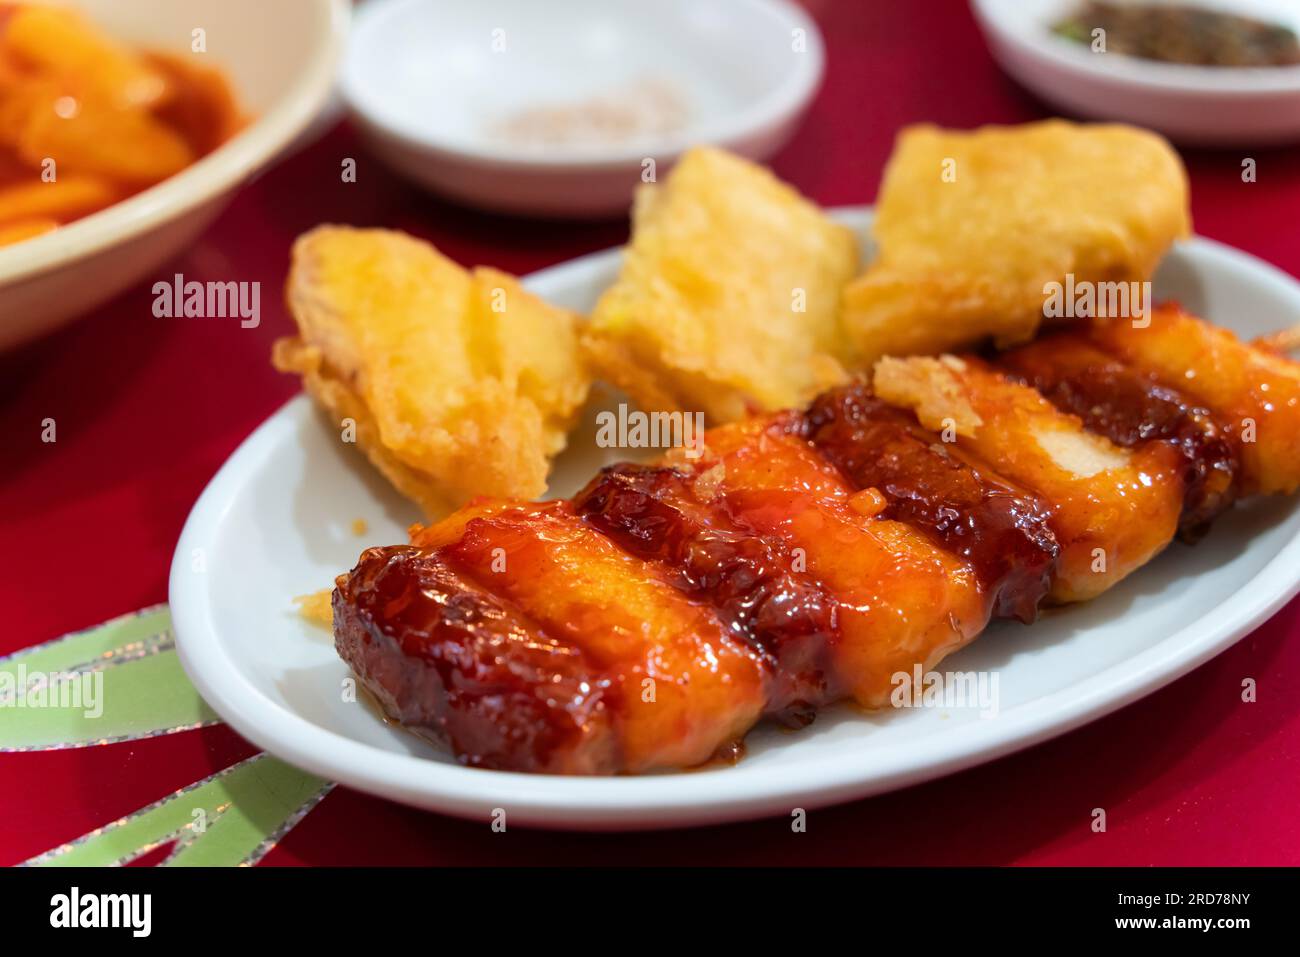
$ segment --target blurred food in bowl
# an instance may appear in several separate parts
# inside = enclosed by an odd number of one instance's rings
[[[1055,32],[1068,39],[1091,45],[1095,29],[1104,31],[1107,52],[1173,63],[1212,66],[1245,67],[1300,65],[1300,44],[1294,31],[1282,24],[1194,5],[1128,4],[1089,0],[1081,8],[1055,25]]]
[[[270,163],[306,129],[328,98],[347,28],[350,6],[343,0],[130,0],[60,0],[56,3],[29,3],[56,11],[76,11],[99,37],[87,46],[65,41],[51,46],[48,55],[61,64],[80,57],[93,81],[120,84],[119,107],[139,110],[160,95],[157,76],[176,87],[177,97],[150,117],[195,155],[191,163],[151,185],[128,176],[124,196],[87,188],[83,173],[80,199],[72,193],[72,173],[56,153],[56,188],[84,205],[80,217],[56,228],[38,223],[17,227],[29,238],[0,246],[0,351],[31,339],[91,310],[138,283],[172,278],[161,270],[209,226],[244,180]],[[30,176],[30,170],[0,148],[1,177]],[[237,92],[241,109],[222,107],[218,80]],[[1,69],[8,77],[18,68],[9,55]],[[20,4],[6,3],[5,20],[10,20]],[[9,122],[10,113],[0,106],[0,128]],[[113,149],[111,158],[119,162],[129,155]],[[146,51],[167,51],[161,56],[137,54]],[[35,193],[42,201],[59,193]]]
[[[550,103],[519,109],[486,125],[489,137],[503,143],[526,148],[546,148],[559,145],[595,145],[627,142],[638,137],[676,134],[688,124],[691,114],[689,104],[679,87],[668,80],[650,76],[609,92],[577,101]]]
[[[244,122],[231,87],[219,69],[199,65],[174,54],[136,50],[106,34],[76,10],[32,4],[4,4],[0,6],[0,246],[31,239],[119,201],[172,176],[224,143]]]
[[[1011,76],[1056,108],[1072,115],[1147,127],[1181,143],[1202,146],[1256,147],[1300,140],[1300,63],[1295,38],[1300,32],[1300,4],[1292,0],[1193,0],[1189,3],[1148,0],[970,0],[994,56]]]

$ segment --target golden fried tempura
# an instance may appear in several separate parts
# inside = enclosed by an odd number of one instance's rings
[[[313,624],[329,628],[333,623],[332,600],[332,589],[323,589],[315,592],[295,597],[293,600],[301,617]]]
[[[634,231],[618,281],[599,300],[583,345],[597,372],[622,388],[647,409],[703,411],[714,423],[738,419],[751,410],[797,406],[843,378],[844,345],[837,318],[840,291],[856,270],[858,255],[854,236],[762,167],[717,149],[700,148],[687,152],[662,185],[641,186],[633,210]]]
[[[1031,339],[1042,320],[1046,286],[1072,273],[1076,282],[1146,281],[1172,241],[1189,234],[1188,186],[1181,160],[1162,137],[1121,125],[1080,125],[1054,120],[1014,127],[986,127],[969,133],[916,126],[901,133],[882,182],[874,230],[880,257],[844,291],[844,327],[865,366],[884,355],[935,353],[992,338],[1001,346]]]
[[[295,244],[287,294],[301,336],[276,342],[273,360],[279,370],[301,374],[307,391],[344,427],[343,419],[355,422],[356,442],[398,489],[433,515],[477,495],[532,498],[544,492],[550,458],[564,447],[568,428],[587,393],[590,381],[579,360],[575,314],[547,304],[523,289],[514,278],[490,269],[464,270],[426,243],[399,232],[323,226],[303,236]]]

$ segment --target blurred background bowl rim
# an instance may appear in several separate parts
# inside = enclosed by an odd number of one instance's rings
[[[722,120],[715,113],[689,126],[683,133],[656,138],[649,137],[610,146],[549,146],[543,151],[463,137],[447,136],[427,127],[420,128],[396,122],[369,106],[367,94],[354,79],[353,59],[360,56],[368,32],[385,17],[395,17],[429,0],[371,0],[357,9],[353,37],[340,74],[340,90],[350,112],[363,128],[412,148],[450,159],[501,169],[539,170],[612,169],[638,165],[649,155],[661,161],[677,157],[695,145],[727,145],[780,126],[806,109],[819,88],[825,73],[825,46],[819,27],[806,10],[789,0],[742,0],[752,10],[765,10],[804,30],[808,45],[803,63],[787,73],[780,86]]]
[[[328,11],[327,28],[304,69],[297,74],[288,90],[241,132],[181,172],[133,196],[44,235],[0,249],[0,287],[54,271],[138,237],[178,219],[238,188],[247,177],[268,164],[306,128],[331,93],[337,64],[341,63],[350,15],[349,0],[311,0]]]
[[[1191,94],[1228,99],[1271,95],[1300,94],[1300,66],[1240,67],[1205,66],[1149,60],[1124,54],[1113,54],[1104,62],[1082,44],[1057,36],[1046,30],[1031,32],[1013,23],[1005,0],[971,0],[971,5],[987,40],[1011,46],[1038,60],[1040,64],[1053,66],[1076,77],[1108,81],[1115,84],[1139,86],[1150,92]],[[1084,0],[1053,0],[1066,12],[1082,5]],[[1187,0],[1198,5],[1215,6],[1205,0]]]

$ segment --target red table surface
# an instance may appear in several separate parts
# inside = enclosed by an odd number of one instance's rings
[[[1157,694],[1067,736],[970,771],[896,793],[810,814],[808,832],[795,834],[786,819],[646,835],[580,835],[512,829],[505,834],[337,788],[266,857],[265,864],[1125,864],[1300,864],[1300,694],[1283,682],[1300,670],[1300,602],[1293,603],[1237,646]],[[248,434],[297,390],[297,382],[270,369],[271,342],[292,328],[277,295],[264,295],[261,327],[242,330],[236,321],[153,318],[150,280],[104,309],[43,341],[1,358],[0,586],[8,619],[0,638],[0,655],[165,599],[170,556],[188,510],[215,470]],[[826,206],[871,202],[896,129],[920,120],[959,127],[1037,119],[1047,111],[999,72],[961,0],[915,3],[809,1],[829,47],[827,79],[800,133],[772,162],[777,173]],[[459,208],[418,193],[371,158],[346,124],[249,185],[200,242],[173,265],[189,279],[260,280],[267,291],[283,287],[291,239],[321,221],[397,227],[428,238],[456,260],[524,273],[624,241],[627,223],[573,224],[514,220]],[[220,726],[138,742],[0,757],[0,864],[20,861],[124,815],[257,750]],[[1188,152],[1196,230],[1300,274],[1300,163],[1295,150]],[[1245,185],[1239,172],[1245,154],[1258,160],[1258,182]],[[58,443],[40,442],[40,422],[50,416],[58,421]],[[339,182],[343,157],[358,159],[358,183]],[[1256,678],[1260,700],[1242,703],[1241,681]],[[1091,810],[1107,809],[1108,831],[1092,833]]]

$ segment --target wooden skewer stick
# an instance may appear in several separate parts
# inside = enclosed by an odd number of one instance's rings
[[[1277,353],[1288,353],[1300,351],[1300,324],[1281,331],[1257,338],[1253,343],[1257,347]]]

